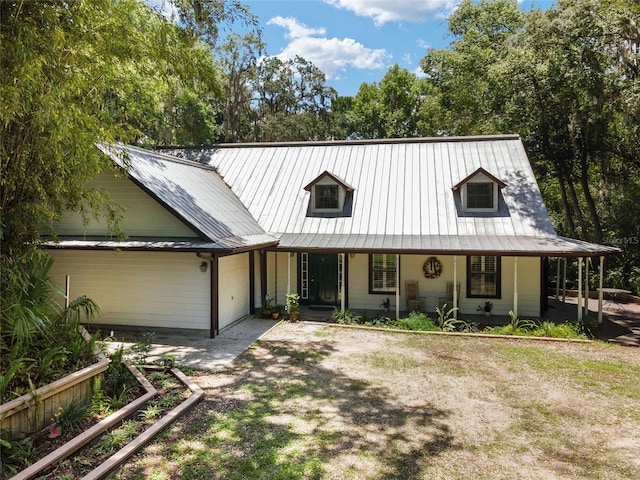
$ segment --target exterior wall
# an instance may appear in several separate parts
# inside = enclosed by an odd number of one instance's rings
[[[96,323],[142,327],[176,328],[210,330],[210,272],[203,273],[199,269],[202,260],[193,253],[49,250],[55,260],[51,273],[53,280],[64,289],[66,275],[70,275],[70,299],[85,295],[96,301],[103,313]]]
[[[198,237],[195,233],[130,180],[122,177],[117,178],[111,173],[106,172],[101,174],[92,182],[91,186],[104,187],[109,193],[113,202],[126,208],[120,227],[128,236],[173,237]],[[109,235],[108,226],[103,217],[98,221],[92,219],[87,225],[83,225],[82,216],[76,212],[66,212],[57,224],[55,228],[58,235],[76,235],[99,236]]]
[[[275,299],[275,304],[286,304],[287,287],[288,277],[289,252],[267,252],[267,292],[272,299]],[[298,254],[294,254],[290,262],[290,290],[292,293],[297,292],[297,286]],[[255,291],[256,295],[255,302],[256,307],[261,307],[260,289],[259,264],[256,266]],[[258,256],[256,253],[256,264],[258,264]]]
[[[419,296],[426,298],[427,311],[432,312],[440,305],[440,299],[447,298],[447,282],[453,282],[454,256],[437,256],[443,267],[441,276],[434,279],[425,278],[422,271],[423,263],[429,255],[400,255],[400,310],[406,310],[405,281],[417,281]],[[381,310],[380,304],[388,297],[391,302],[391,312],[395,309],[396,300],[394,294],[369,294],[369,263],[368,254],[356,254],[353,258],[349,258],[349,308],[358,309]],[[518,313],[520,317],[540,317],[540,258],[520,257],[518,261]],[[509,310],[513,309],[514,277],[514,257],[502,257],[501,299],[488,299],[494,304],[493,315],[507,315]],[[461,287],[458,299],[459,315],[477,314],[477,307],[484,304],[485,298],[466,298],[466,256],[457,256],[457,281]]]
[[[218,283],[219,287],[219,329],[222,329],[235,321],[249,314],[249,296],[250,292],[249,283],[249,253],[240,254],[219,258],[219,279]]]

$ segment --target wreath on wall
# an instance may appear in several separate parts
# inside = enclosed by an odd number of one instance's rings
[[[431,279],[438,278],[442,273],[442,265],[440,261],[435,257],[430,257],[426,259],[423,265],[423,273],[426,278]]]

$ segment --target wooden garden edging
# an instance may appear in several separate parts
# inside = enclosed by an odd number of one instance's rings
[[[119,466],[140,449],[148,443],[159,433],[170,424],[179,418],[202,399],[204,392],[198,385],[177,369],[174,368],[170,371],[184,384],[193,392],[191,396],[174,408],[164,416],[151,427],[143,432],[130,443],[112,456],[95,469],[80,480],[99,480],[105,477]],[[146,366],[142,366],[142,368],[153,369],[164,369],[164,367]]]
[[[157,391],[138,369],[134,366],[126,364],[129,369],[145,389],[147,393],[105,418],[89,429],[83,432],[72,440],[68,442],[11,478],[10,480],[27,480],[33,478],[47,468],[64,459],[78,450],[101,434],[132,414],[141,406],[156,395]]]
[[[37,389],[34,393],[25,394],[0,406],[0,429],[7,431],[10,438],[26,435],[36,432],[50,425],[60,406],[67,404],[74,400],[87,403],[91,400],[91,383],[94,378],[107,370],[110,360],[96,347],[97,362],[54,382]],[[85,339],[90,336],[82,326],[81,331]]]

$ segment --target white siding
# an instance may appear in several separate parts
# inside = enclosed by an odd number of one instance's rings
[[[427,310],[433,313],[439,304],[439,299],[447,297],[447,282],[452,282],[454,277],[453,271],[454,263],[453,256],[437,256],[443,267],[442,275],[434,279],[428,279],[423,276],[422,265],[429,255],[402,255],[400,261],[400,289],[400,310],[406,310],[405,281],[417,281],[419,296],[426,298]],[[380,310],[380,304],[389,296],[394,311],[396,301],[394,294],[369,294],[369,263],[367,254],[356,254],[353,258],[349,258],[349,309],[359,309]],[[540,313],[540,259],[532,257],[518,257],[518,312],[520,317],[538,317]],[[514,274],[514,257],[502,257],[502,277],[501,290],[502,294],[500,299],[488,299],[494,304],[493,315],[507,315],[509,310],[513,310]],[[477,314],[477,307],[484,304],[484,298],[466,298],[466,256],[457,256],[457,281],[460,286],[460,294],[458,298],[459,315]]]
[[[54,250],[49,253],[56,259],[51,272],[54,282],[64,288],[65,275],[70,275],[70,295],[72,299],[85,294],[99,304],[103,315],[95,322],[105,324],[144,327],[176,328],[210,330],[210,274],[201,272],[199,268],[202,260],[192,253],[85,251]]]
[[[245,253],[219,258],[219,329],[222,329],[235,321],[249,314],[249,253]]]
[[[267,292],[272,299],[275,299],[275,303],[280,304],[286,304],[287,285],[288,277],[288,264],[289,252],[267,252]],[[297,265],[298,253],[291,257],[290,268],[290,286],[292,294],[297,292]],[[255,281],[256,295],[256,306],[261,306],[260,295],[260,285],[259,268],[256,268],[256,277]],[[260,258],[256,254],[256,259]]]
[[[120,225],[121,229],[129,236],[172,237],[197,237],[196,233],[190,229],[176,217],[158,203],[129,179],[121,177],[117,178],[111,173],[106,172],[101,174],[92,182],[91,186],[102,187],[109,192],[112,202],[126,208]],[[54,227],[58,235],[73,235],[104,236],[110,234],[106,221],[102,218],[97,221],[93,218],[87,225],[83,225],[82,216],[75,212],[66,212],[61,219]]]

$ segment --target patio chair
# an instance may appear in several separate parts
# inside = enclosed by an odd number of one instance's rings
[[[453,302],[454,282],[447,282],[447,294],[446,298],[440,297],[438,302],[440,309],[446,304],[448,309],[453,308]],[[460,285],[459,281],[456,285],[458,304],[459,306],[460,298]]]
[[[426,299],[423,297],[419,297],[418,288],[418,281],[407,281],[405,284],[405,290],[407,309],[410,312],[414,311],[426,313]]]

